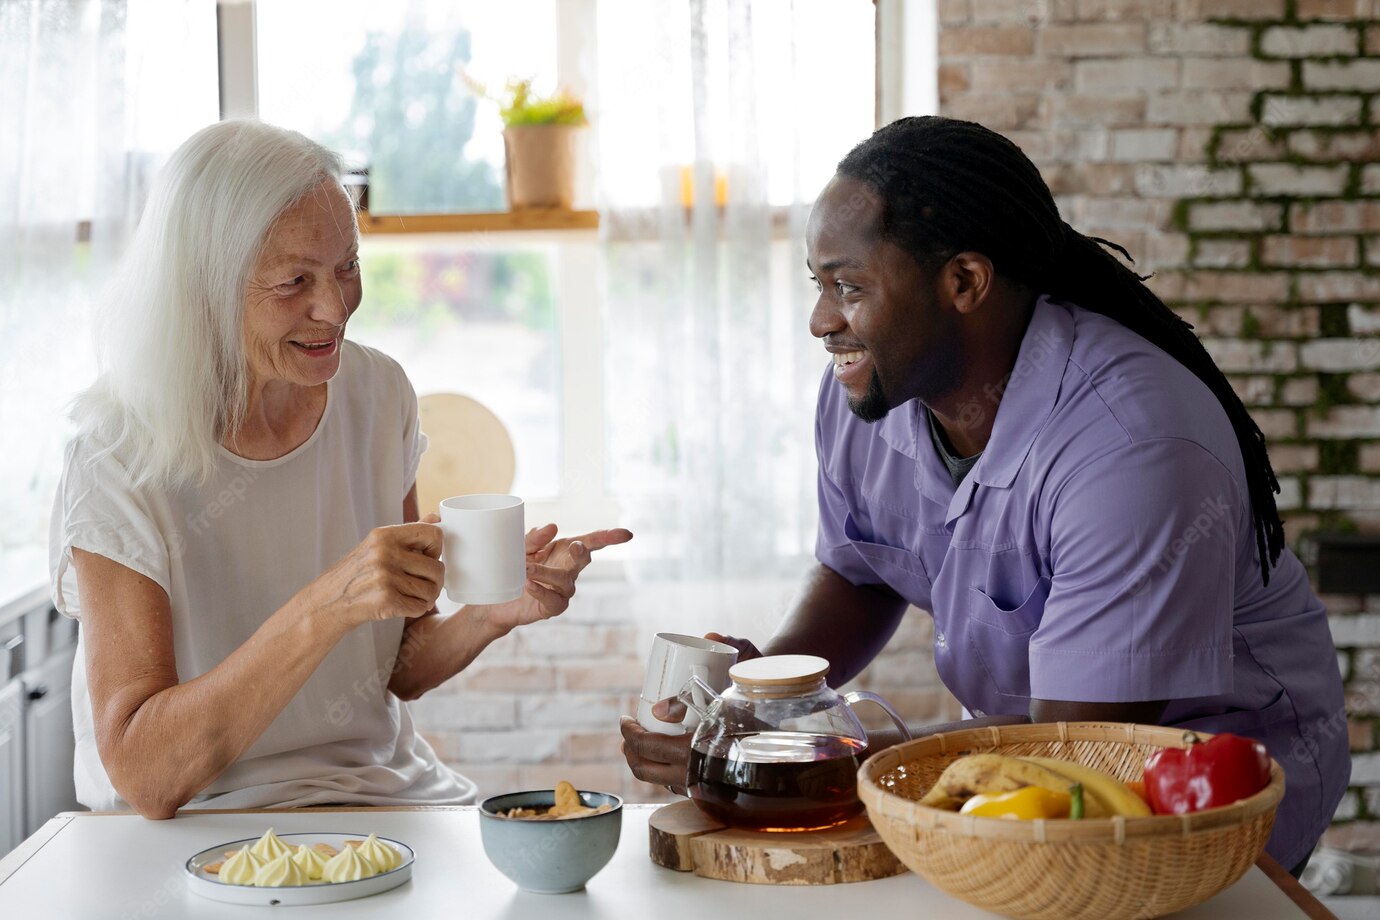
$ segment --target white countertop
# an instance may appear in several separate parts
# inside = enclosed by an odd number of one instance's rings
[[[620,845],[611,863],[580,892],[556,896],[524,893],[492,867],[482,850],[476,809],[359,810],[217,813],[186,812],[171,821],[153,822],[131,815],[60,815],[0,864],[0,918],[44,918],[122,920],[129,918],[247,918],[270,911],[291,912],[292,916],[444,918],[448,920],[602,918],[606,920],[745,917],[835,920],[852,917],[975,918],[992,916],[941,893],[913,874],[863,883],[808,887],[761,886],[708,880],[658,867],[648,857],[647,821],[656,806],[626,805]],[[270,824],[280,833],[308,832],[375,833],[408,843],[417,853],[412,881],[396,889],[361,900],[317,906],[265,908],[229,905],[203,899],[185,887],[182,864],[190,855],[219,843],[260,835]],[[1307,916],[1256,866],[1237,885],[1179,917],[1266,920]]]

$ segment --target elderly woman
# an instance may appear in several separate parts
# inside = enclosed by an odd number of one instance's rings
[[[516,627],[563,613],[593,550],[632,538],[622,529],[557,540],[553,524],[527,534],[529,582],[520,600],[439,615],[434,605],[444,580],[437,520],[419,521],[414,477],[425,445],[412,386],[394,360],[343,338],[348,319],[362,301],[357,230],[337,156],[296,133],[253,122],[224,122],[199,131],[178,150],[162,173],[109,295],[101,334],[102,374],[76,404],[79,433],[69,448],[52,524],[52,584],[57,608],[83,623],[73,685],[78,799],[93,810],[132,807],[148,818],[170,818],[181,806],[229,808],[347,804],[465,803],[474,797],[474,784],[445,767],[414,727],[405,704],[465,668],[488,644]]]

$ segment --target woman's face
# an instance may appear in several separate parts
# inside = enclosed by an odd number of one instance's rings
[[[325,180],[277,218],[251,274],[246,296],[243,329],[245,351],[251,382],[260,385],[275,380],[310,387],[327,382],[338,370],[345,323],[360,303],[362,295],[358,257],[358,237],[354,211],[343,189],[333,180]]]

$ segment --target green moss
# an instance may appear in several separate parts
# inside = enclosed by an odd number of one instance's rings
[[[1317,442],[1318,452],[1318,462],[1317,473],[1327,475],[1343,475],[1356,473],[1359,465],[1359,452],[1360,442],[1353,440],[1334,441],[1329,439]]]
[[[1312,408],[1313,413],[1318,417],[1324,417],[1333,406],[1344,405],[1352,402],[1352,396],[1347,386],[1347,374],[1318,373],[1318,379],[1319,387],[1317,399]]]
[[[1317,525],[1313,528],[1305,530],[1296,535],[1294,539],[1296,544],[1303,539],[1318,534],[1354,534],[1358,532],[1358,528],[1354,520],[1344,512],[1333,510],[1321,510],[1316,512],[1317,518]]]
[[[1252,312],[1248,306],[1243,311],[1240,328],[1237,335],[1241,338],[1255,339],[1260,337],[1261,329],[1261,324],[1259,319]]]
[[[1221,125],[1212,128],[1208,141],[1205,148],[1205,152],[1209,164],[1214,167],[1220,165],[1219,156],[1221,142],[1224,129]]]
[[[1197,200],[1186,198],[1176,201],[1171,214],[1171,220],[1172,226],[1181,231],[1188,232],[1189,228],[1189,215],[1192,204]]]
[[[1347,313],[1347,304],[1321,304],[1319,323],[1319,338],[1344,338],[1350,335],[1349,321]]]

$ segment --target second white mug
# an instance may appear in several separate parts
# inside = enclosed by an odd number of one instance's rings
[[[680,724],[658,720],[651,712],[652,706],[661,699],[677,696],[693,674],[717,692],[727,689],[729,679],[728,670],[737,660],[737,649],[724,643],[688,635],[658,632],[654,640],[637,709],[637,720],[644,729],[662,734],[677,735],[693,731],[699,723],[699,716],[691,709]],[[704,705],[710,703],[707,699],[700,702]]]

